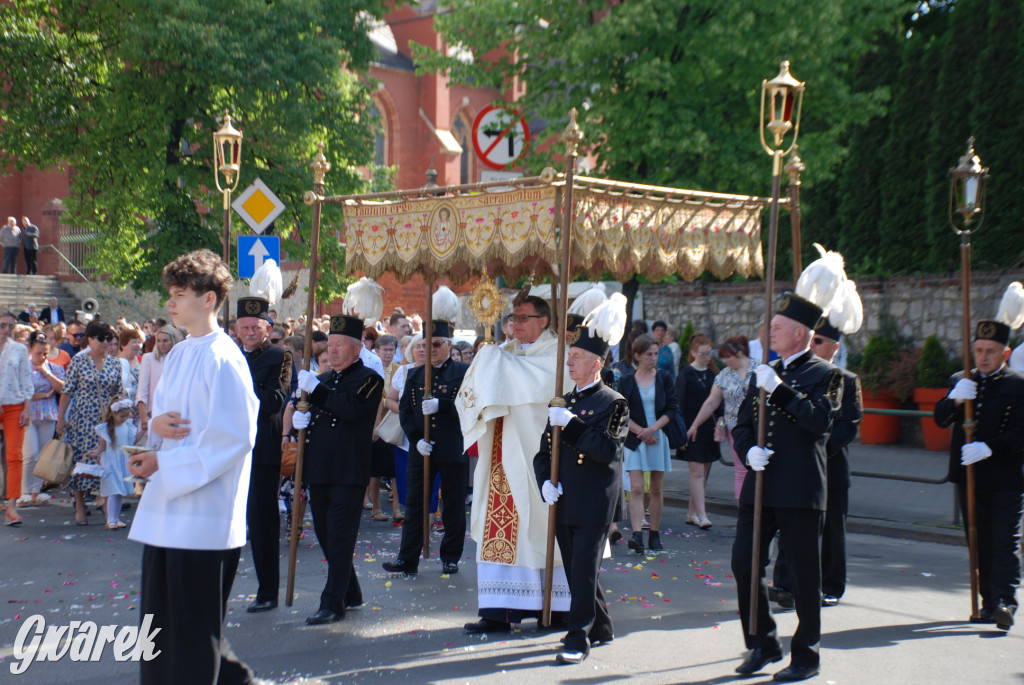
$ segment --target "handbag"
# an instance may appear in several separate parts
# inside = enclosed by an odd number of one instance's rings
[[[282,450],[281,461],[281,467],[280,472],[282,476],[291,477],[294,475],[297,461],[298,445],[298,441],[291,441],[284,446]]]
[[[668,440],[670,449],[675,450],[683,447],[688,443],[687,430],[685,422],[680,414],[676,411],[674,412],[669,421],[662,429]]]
[[[44,445],[40,452],[33,470],[33,474],[45,481],[59,485],[63,485],[70,481],[74,466],[71,446],[62,440],[55,437]]]
[[[394,446],[401,447],[405,439],[405,435],[400,423],[399,417],[397,413],[388,410],[383,418],[377,427],[377,431],[379,438]]]

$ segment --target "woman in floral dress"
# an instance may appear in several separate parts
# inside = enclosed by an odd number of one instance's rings
[[[83,526],[87,524],[84,498],[87,492],[98,493],[102,469],[97,456],[88,456],[100,442],[93,428],[103,421],[105,408],[122,394],[121,366],[117,359],[108,353],[110,341],[117,338],[113,330],[107,323],[92,321],[86,328],[87,348],[73,358],[68,368],[64,388],[60,402],[57,429],[71,447],[76,467],[70,486],[75,494],[75,515],[77,524]]]

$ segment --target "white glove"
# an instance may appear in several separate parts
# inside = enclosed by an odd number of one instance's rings
[[[971,465],[981,461],[991,456],[992,452],[988,445],[983,442],[972,442],[963,445],[961,449],[962,458],[960,463],[965,466]]]
[[[549,421],[552,426],[564,427],[576,416],[566,408],[562,407],[549,407],[548,409]]]
[[[754,446],[749,449],[747,453],[747,464],[755,471],[763,471],[767,465],[774,451],[762,447]]]
[[[298,374],[297,384],[300,389],[308,393],[312,393],[320,383],[315,374],[307,370],[300,370]]]
[[[949,398],[955,400],[974,400],[977,395],[977,383],[970,379],[965,378],[958,381],[949,394]]]
[[[425,440],[421,439],[418,442],[416,446],[418,452],[423,456],[428,456],[432,454],[433,448],[433,444]]]
[[[426,416],[432,415],[437,413],[439,408],[439,401],[437,398],[423,399],[421,405],[422,409],[422,413]]]
[[[766,364],[761,364],[755,368],[756,381],[756,385],[770,394],[782,383],[775,370],[770,366]]]
[[[560,495],[563,494],[562,487],[560,483],[556,487],[550,480],[546,480],[542,486],[542,497],[545,503],[549,505],[555,504],[559,498]]]
[[[308,428],[311,417],[311,412],[306,412],[297,411],[293,414],[292,421],[293,428],[300,430]]]

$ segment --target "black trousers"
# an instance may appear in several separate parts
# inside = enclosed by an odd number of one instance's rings
[[[840,598],[844,595],[847,577],[846,554],[846,525],[849,497],[847,488],[828,489],[828,496],[821,546],[822,593]],[[773,571],[773,581],[774,585],[788,590],[791,586],[788,574],[788,569],[785,559],[785,544],[781,534],[778,538],[778,552]]]
[[[589,638],[594,640],[609,639],[613,636],[613,627],[599,579],[600,564],[609,529],[609,525],[575,526],[560,523],[556,524],[556,539],[561,553],[571,595],[567,634],[564,645],[567,651],[589,652]]]
[[[769,608],[765,578],[771,540],[778,533],[782,533],[786,546],[785,562],[787,567],[790,585],[787,589],[793,593],[799,623],[791,643],[793,665],[818,665],[821,624],[821,576],[820,543],[825,512],[809,509],[765,507],[762,512],[762,525],[758,590],[757,635],[748,635],[754,520],[753,506],[741,504],[738,513],[737,530],[732,552],[732,570],[736,582],[744,639],[748,649],[760,647],[767,650],[780,649],[775,621]]]
[[[24,252],[24,259],[26,264],[27,274],[37,274],[37,254],[38,250],[31,250],[25,247]]]
[[[459,562],[463,552],[466,532],[466,509],[465,502],[468,485],[468,463],[437,463],[431,459],[429,479],[432,484],[437,473],[441,476],[442,518],[444,533],[439,550],[442,562]],[[419,454],[410,454],[407,473],[406,517],[404,522],[398,558],[416,566],[420,557],[423,544],[423,459]]]
[[[186,683],[197,685],[224,685],[247,684],[254,682],[254,674],[234,653],[223,631],[226,606],[239,561],[240,549],[226,550],[192,550],[163,548],[145,545],[143,551],[141,612],[143,617],[152,613],[152,630],[160,629],[154,638],[155,649],[161,652],[154,660],[141,662],[141,685],[179,685]]]
[[[16,261],[19,249],[15,247],[14,248],[4,247],[3,274],[16,274]]]
[[[321,598],[319,608],[343,615],[347,606],[357,606],[363,603],[362,593],[353,564],[353,555],[363,508],[363,498],[367,486],[354,485],[309,484],[310,502],[315,532],[328,564],[328,576]]]
[[[280,581],[280,515],[278,505],[280,482],[280,466],[252,464],[246,515],[253,561],[258,582],[257,601],[278,600]]]
[[[1022,509],[1024,509],[1024,493],[1012,491],[992,491],[978,488],[975,496],[979,578],[979,586],[983,609],[993,609],[1000,599],[1011,608],[1017,608],[1016,591],[1021,581],[1021,559],[1020,554]],[[963,520],[968,523],[965,486],[957,485]]]

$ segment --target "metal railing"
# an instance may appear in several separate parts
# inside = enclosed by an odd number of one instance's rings
[[[125,301],[116,295],[112,294],[105,294],[101,293],[93,281],[86,276],[60,249],[50,243],[42,247],[42,249],[48,248],[54,251],[61,259],[64,265],[68,267],[92,288],[95,297],[98,301],[101,299],[108,299],[113,300],[123,307],[133,310],[138,314],[140,322],[150,318],[142,312],[134,304]],[[58,273],[67,273],[62,270]]]

